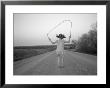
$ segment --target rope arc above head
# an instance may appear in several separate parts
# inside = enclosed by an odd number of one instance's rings
[[[59,26],[64,23],[68,21],[71,25],[71,27],[72,29],[72,24],[71,20],[64,20],[62,21],[50,30],[47,34],[51,33],[51,32],[57,28]],[[70,30],[70,36],[71,34],[71,29]]]

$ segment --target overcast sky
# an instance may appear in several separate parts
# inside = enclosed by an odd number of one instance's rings
[[[46,45],[51,44],[48,39],[47,37],[47,33],[51,30],[58,24],[64,20],[71,20],[72,24],[72,30],[71,28],[72,38],[70,39],[78,39],[82,34],[87,33],[90,29],[90,25],[94,23],[96,23],[97,19],[97,14],[14,14],[14,46],[24,46],[41,45]],[[49,35],[52,39],[54,41],[56,37],[54,36],[59,33],[63,33],[65,34],[67,38],[66,38],[67,40],[70,32],[70,24],[69,22],[65,22],[60,25],[55,29],[51,32],[50,33]]]

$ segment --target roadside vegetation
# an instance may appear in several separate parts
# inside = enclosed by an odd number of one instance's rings
[[[56,46],[49,45],[51,46],[20,46],[14,47],[14,61],[16,61],[20,60],[34,56],[42,54],[55,50]]]
[[[96,23],[91,25],[91,30],[87,33],[83,34],[78,40],[72,40],[72,45],[71,49],[74,49],[74,51],[85,53],[96,55],[97,55],[97,24]]]

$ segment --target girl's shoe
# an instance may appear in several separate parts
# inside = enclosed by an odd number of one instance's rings
[[[64,68],[64,65],[60,66],[62,65],[58,66],[60,68]]]

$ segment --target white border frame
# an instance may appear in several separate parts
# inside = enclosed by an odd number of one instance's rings
[[[106,84],[106,5],[6,5],[5,12],[5,32],[5,58],[5,76],[6,84]],[[98,74],[95,76],[80,76],[76,75],[70,76],[17,76],[13,75],[13,13],[97,13],[97,25],[98,35],[97,37],[98,41],[98,46],[97,51],[98,49],[97,60],[97,64],[98,64],[97,68]]]

